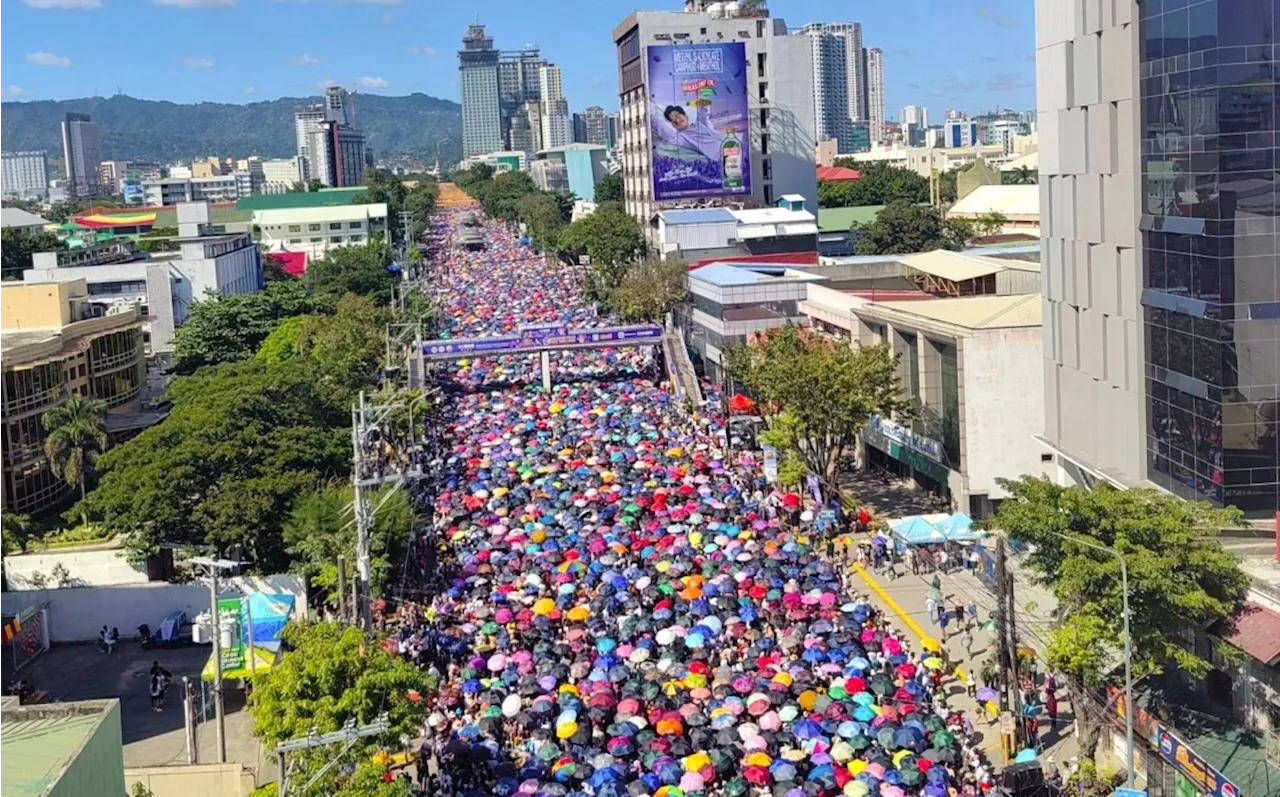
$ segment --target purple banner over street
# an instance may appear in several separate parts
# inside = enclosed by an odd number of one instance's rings
[[[636,325],[632,326],[572,329],[556,326],[525,327],[516,335],[431,340],[423,344],[424,358],[428,360],[449,360],[482,355],[501,355],[570,349],[597,348],[653,344],[660,342],[663,336],[663,327],[652,325]]]

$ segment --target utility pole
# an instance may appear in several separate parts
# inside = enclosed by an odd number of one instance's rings
[[[339,622],[345,624],[347,619],[346,602],[346,568],[345,557],[341,554],[337,556],[337,577],[338,599],[338,608]]]
[[[239,566],[240,562],[206,557],[194,557],[190,560],[193,564],[206,568],[211,579],[210,584],[212,624],[212,654],[214,665],[214,694],[217,749],[217,763],[226,763],[227,758],[225,730],[225,719],[223,695],[221,632],[220,612],[218,606],[218,572],[224,569],[230,570]]]
[[[183,699],[184,733],[187,763],[192,764],[197,763],[197,753],[198,747],[196,737],[196,724],[194,702],[194,689],[189,677],[183,675],[182,679]]]
[[[1012,657],[1008,644],[1009,636],[1007,632],[1010,582],[1007,570],[1005,542],[1003,536],[996,534],[996,548],[995,557],[997,594],[995,623],[998,648],[999,676],[1000,683],[999,698],[1000,719],[1003,726],[1011,708],[1010,691],[1014,682],[1011,678],[1012,667],[1011,662]],[[1007,765],[1014,758],[1013,740],[1005,727],[1002,727],[1002,747]]]
[[[320,735],[313,730],[307,737],[283,742],[276,747],[276,752],[279,758],[280,776],[279,797],[287,797],[289,790],[289,770],[287,757],[288,753],[329,746],[341,742],[345,742],[344,747],[335,755],[329,756],[328,760],[302,787],[299,793],[304,794],[327,772],[338,763],[359,739],[387,733],[390,727],[388,716],[383,712],[373,723],[357,727],[354,720],[349,720],[343,728],[336,732]]]

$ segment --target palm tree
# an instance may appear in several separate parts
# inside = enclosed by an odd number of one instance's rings
[[[9,539],[17,540],[20,548],[27,549],[27,534],[31,529],[31,519],[24,514],[16,514],[12,512],[5,512],[4,507],[0,507],[0,592],[9,592],[9,574],[5,572],[4,563],[4,556],[9,553]]]
[[[64,404],[44,412],[41,421],[46,434],[45,449],[53,473],[70,485],[79,485],[82,500],[85,495],[85,469],[97,462],[98,455],[106,448],[108,441],[105,425],[106,403],[99,399],[85,397],[77,393],[71,393]]]
[[[1013,185],[1028,185],[1036,183],[1037,174],[1026,166],[1020,166],[1004,174],[1003,183]]]

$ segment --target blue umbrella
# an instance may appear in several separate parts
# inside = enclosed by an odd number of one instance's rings
[[[823,732],[821,726],[817,723],[810,720],[804,720],[795,724],[792,730],[793,734],[796,738],[803,739],[818,738],[822,736]]]

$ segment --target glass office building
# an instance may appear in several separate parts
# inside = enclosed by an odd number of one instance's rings
[[[1181,496],[1235,506],[1254,512],[1280,510],[1280,277],[1277,269],[1280,240],[1277,175],[1280,164],[1280,88],[1278,81],[1280,0],[1144,0],[1136,6],[1139,26],[1142,291],[1145,355],[1147,479]]]

